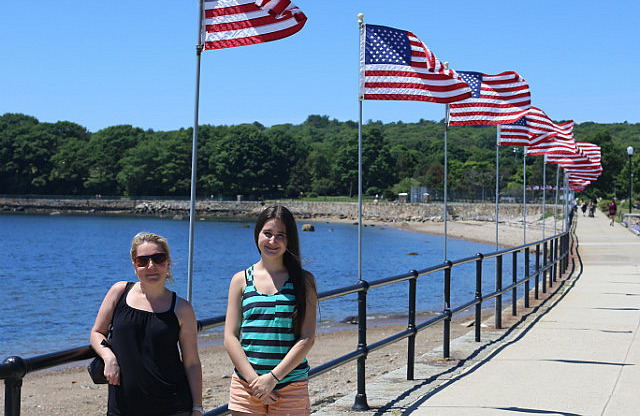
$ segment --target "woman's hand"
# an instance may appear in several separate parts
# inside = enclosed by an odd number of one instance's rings
[[[105,365],[104,374],[109,384],[116,385],[120,385],[120,371],[119,366],[117,360],[114,355],[113,358],[109,358],[105,360]]]
[[[252,390],[252,394],[259,399],[262,403],[267,404],[271,404],[277,401],[279,397],[273,390],[277,384],[277,381],[272,377],[270,373],[266,373],[255,378],[249,385]]]

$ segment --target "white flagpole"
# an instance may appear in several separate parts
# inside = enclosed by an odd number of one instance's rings
[[[558,203],[559,183],[559,173],[560,165],[558,164],[557,163],[556,182],[555,204],[554,211],[554,235],[558,234],[557,233],[557,217]]]
[[[192,298],[193,274],[194,240],[195,203],[196,190],[197,150],[198,127],[199,105],[200,66],[201,58],[201,53],[204,47],[202,36],[203,16],[203,1],[199,0],[198,42],[196,46],[196,88],[195,95],[194,118],[193,136],[192,145],[192,156],[190,206],[188,262],[188,280],[187,299],[191,304]]]
[[[543,221],[542,226],[542,237],[544,240],[545,236],[545,232],[546,214],[545,204],[546,196],[546,156],[547,155],[543,156],[543,188],[542,213],[542,217]]]
[[[358,281],[362,281],[362,114],[364,95],[364,72],[365,50],[365,32],[366,28],[363,22],[363,14],[359,12],[358,17],[360,37],[359,38],[360,43],[359,48],[359,78],[360,82],[359,93],[359,113],[358,136]]]
[[[527,148],[528,147],[524,146],[523,151],[523,244],[526,245],[526,208],[526,156]]]
[[[499,226],[498,221],[499,209],[498,205],[499,197],[499,158],[500,136],[500,125],[497,125],[496,148],[496,186],[495,195],[496,199],[495,202],[496,206],[495,207],[496,211],[495,215],[496,219],[495,241],[496,247],[496,252],[499,247]]]
[[[450,105],[446,103],[445,110],[445,119],[444,142],[444,196],[443,194],[444,202],[444,261],[448,260],[447,259],[447,244],[448,236],[447,232],[448,210],[448,133],[449,113]],[[448,68],[448,63],[445,61],[445,68]]]

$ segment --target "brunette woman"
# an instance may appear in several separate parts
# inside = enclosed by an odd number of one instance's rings
[[[258,217],[254,232],[255,243],[260,254],[260,260],[250,267],[235,274],[230,281],[224,337],[224,344],[235,367],[231,382],[229,407],[233,415],[308,415],[310,411],[308,384],[309,365],[306,356],[314,343],[316,322],[317,293],[314,276],[301,267],[298,232],[296,222],[290,211],[282,206],[273,206],[264,210]]]

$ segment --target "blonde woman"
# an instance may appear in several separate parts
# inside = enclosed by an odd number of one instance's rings
[[[159,235],[143,232],[133,238],[130,251],[133,269],[137,277],[137,282],[120,281],[114,284],[107,293],[98,312],[90,337],[91,345],[105,363],[105,376],[109,383],[107,416],[200,416],[202,412],[202,375],[197,344],[197,324],[192,305],[165,287],[166,280],[172,279],[170,251],[167,241]],[[111,329],[111,340],[106,339]]]

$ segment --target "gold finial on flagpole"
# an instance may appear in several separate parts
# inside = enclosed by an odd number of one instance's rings
[[[358,13],[358,21],[361,25],[363,22],[363,13]]]
[[[445,69],[449,69],[448,68],[449,63],[445,61],[444,64]]]

